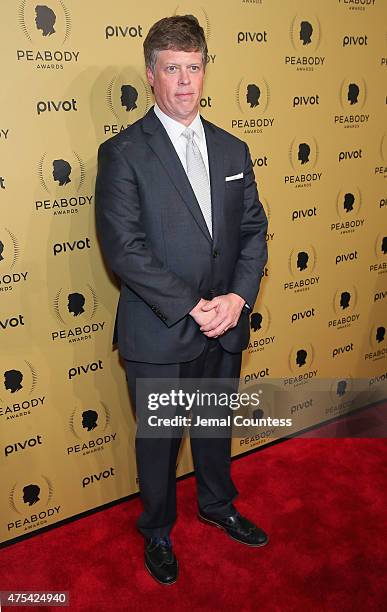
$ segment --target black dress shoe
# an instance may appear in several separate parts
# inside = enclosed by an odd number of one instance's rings
[[[198,515],[199,520],[212,524],[226,531],[229,536],[241,543],[251,546],[264,546],[269,540],[267,534],[260,528],[246,518],[240,515],[239,512],[223,519],[214,518],[206,515],[201,511]]]
[[[145,552],[144,559],[146,568],[152,576],[154,578],[161,584],[172,584],[177,581],[178,565],[176,557],[173,552],[171,543],[168,537],[160,537],[156,538],[147,538],[145,546]]]

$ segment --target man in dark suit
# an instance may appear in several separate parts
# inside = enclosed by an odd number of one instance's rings
[[[203,30],[194,16],[188,15],[164,18],[152,26],[143,45],[147,76],[157,102],[143,118],[102,144],[99,149],[96,188],[96,217],[98,234],[107,263],[122,281],[114,336],[125,364],[129,390],[138,423],[148,407],[136,397],[136,379],[230,379],[239,382],[242,352],[249,342],[249,312],[254,306],[267,256],[266,236],[267,218],[259,200],[249,150],[244,142],[201,117],[199,111],[208,49]],[[145,509],[136,524],[145,537],[145,565],[154,578],[165,585],[176,581],[178,566],[169,535],[176,518],[176,462],[181,441],[179,436],[142,437],[137,430],[136,456],[141,498]],[[231,432],[229,428],[221,437],[190,436],[197,484],[199,519],[224,529],[234,539],[251,546],[262,546],[269,540],[265,533],[237,511],[232,502],[238,493],[230,475]]]

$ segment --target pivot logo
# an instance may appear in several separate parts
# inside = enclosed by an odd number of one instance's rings
[[[353,323],[358,322],[360,318],[360,314],[356,310],[358,299],[358,294],[355,286],[351,286],[344,289],[337,289],[334,295],[332,305],[336,318],[329,320],[328,325],[329,328],[342,329],[351,327]]]
[[[374,295],[374,302],[381,301],[379,300],[384,300],[387,296],[387,291],[379,291],[381,292],[376,292]]]
[[[261,371],[256,371],[245,375],[244,378],[244,383],[245,385],[250,382],[261,379],[261,378],[265,378],[269,376],[269,370],[267,367],[260,370]]]
[[[317,215],[317,208],[318,207],[314,206],[313,207],[304,209],[293,210],[291,213],[291,219],[292,221],[305,219],[307,218],[316,217]]]
[[[52,482],[46,475],[35,476],[29,480],[22,482],[17,482],[8,493],[10,511],[14,514],[19,514],[21,518],[12,517],[7,523],[8,532],[16,535],[21,532],[27,532],[47,524],[52,518],[56,519],[53,522],[60,520],[61,505],[56,506],[52,505],[52,500],[54,493],[54,487]],[[26,510],[33,505],[32,514],[26,514]]]
[[[352,342],[345,345],[337,347],[332,350],[332,358],[337,358],[335,357],[341,356],[354,350],[354,346]]]
[[[44,152],[38,163],[38,176],[40,184],[47,194],[55,196],[49,199],[44,193],[39,199],[34,201],[34,208],[35,212],[43,213],[47,211],[51,213],[55,216],[72,214],[76,214],[81,210],[87,210],[92,203],[94,195],[81,194],[86,175],[85,163],[77,152],[69,150],[59,153],[56,151]]]
[[[294,67],[298,71],[313,71],[317,68],[324,66],[325,60],[325,56],[315,55],[320,45],[321,35],[321,28],[319,20],[316,15],[297,15],[293,17],[290,27],[290,38],[292,47],[295,54],[290,53],[284,57],[284,61],[285,65]]]
[[[50,0],[50,6],[44,5],[39,5],[33,0],[22,0],[19,5],[19,25],[24,35],[34,49],[16,49],[16,59],[20,62],[26,62],[41,70],[61,70],[67,65],[77,63],[79,58],[79,51],[58,49],[58,45],[63,47],[67,43],[71,33],[71,20],[69,11],[62,0]]]
[[[361,77],[357,77],[356,80],[346,79],[341,82],[339,93],[340,105],[346,114],[342,114],[338,113],[334,115],[334,121],[335,125],[339,125],[345,128],[358,128],[368,123],[370,116],[368,113],[360,112],[364,107],[367,99],[367,88],[365,80]]]
[[[263,43],[268,41],[267,35],[267,31],[258,32],[244,31],[240,31],[237,35],[237,44],[254,42],[255,43]]]
[[[66,452],[67,456],[74,454],[88,455],[103,450],[106,446],[115,443],[117,436],[116,432],[107,433],[110,426],[111,414],[104,402],[96,402],[97,406],[90,406],[85,409],[81,407],[74,408],[69,420],[69,428],[72,435],[80,440],[80,443],[67,447]],[[92,433],[92,437],[86,436],[90,432]]]
[[[304,138],[295,138],[291,143],[289,149],[289,160],[295,174],[285,175],[284,180],[285,185],[292,186],[299,188],[310,187],[321,180],[322,172],[317,172],[316,167],[319,157],[319,150],[317,141],[312,135]]]
[[[358,159],[362,159],[362,153],[363,155],[362,149],[354,149],[356,150],[348,151],[340,151],[338,155],[338,161],[340,162],[346,160]]]
[[[20,249],[18,240],[14,234],[6,228],[0,228],[0,293],[14,290],[26,282],[30,272],[18,270],[16,266],[19,256]]]
[[[387,350],[386,333],[385,323],[378,322],[380,323],[373,325],[370,331],[369,342],[370,347],[372,350],[364,354],[364,360],[367,361],[375,362],[386,358],[387,354]]]
[[[58,322],[62,324],[62,328],[51,331],[51,339],[54,343],[63,339],[70,343],[89,340],[97,333],[101,332],[105,326],[105,321],[93,321],[98,308],[98,298],[93,288],[87,284],[79,290],[74,290],[61,288],[57,292],[53,301],[53,311]],[[74,318],[79,319],[79,325],[73,327],[72,325]]]
[[[5,182],[5,178],[2,176],[0,176],[0,189],[6,189]]]
[[[343,189],[338,193],[336,201],[336,211],[339,221],[332,221],[330,225],[331,232],[337,232],[342,235],[347,234],[351,234],[364,227],[365,219],[363,218],[358,218],[362,203],[362,196],[359,188],[354,186],[349,186],[349,189]]]
[[[60,243],[55,243],[52,248],[53,248],[53,255],[56,256],[59,254],[73,252],[77,250],[79,251],[83,251],[86,249],[90,249],[90,239],[87,237],[84,239],[75,240],[70,242],[68,241]]]
[[[283,385],[287,388],[294,388],[308,383],[317,376],[318,369],[311,369],[314,361],[314,349],[311,343],[305,343],[302,345],[293,347],[289,353],[288,362],[289,370],[295,375],[284,379],[283,380]]]
[[[17,315],[0,318],[0,333],[6,330],[14,328],[21,326],[24,326],[24,315],[20,314],[18,315]]]
[[[289,256],[288,265],[289,273],[297,280],[289,280],[283,283],[283,290],[286,291],[290,290],[296,293],[307,291],[317,286],[319,282],[319,276],[312,275],[316,266],[317,260],[316,252],[313,245],[305,245],[303,249],[304,250],[292,249]]]
[[[236,89],[236,103],[241,114],[249,116],[244,118],[231,118],[231,128],[242,130],[245,134],[254,133],[263,133],[263,129],[272,127],[274,122],[274,118],[266,116],[270,102],[270,91],[268,83],[265,78],[257,78],[256,74],[251,77],[243,77],[239,82]]]
[[[338,0],[339,5],[348,9],[348,10],[355,11],[366,11],[367,9],[375,6],[375,0]]]
[[[103,369],[102,360],[98,360],[98,362],[93,362],[84,366],[85,365],[76,366],[72,368],[70,368],[68,372],[68,376],[69,380],[77,376],[91,372],[94,372]]]
[[[126,129],[129,125],[142,117],[150,107],[151,97],[149,86],[139,75],[134,69],[128,67],[112,78],[106,87],[106,91],[105,96],[109,112],[115,117],[116,123],[104,123],[103,128],[103,134],[116,134]]]
[[[77,111],[77,102],[73,97],[71,100],[67,100],[61,101],[56,102],[51,100],[47,101],[38,101],[36,105],[36,109],[38,116],[46,112],[58,112],[62,110],[66,112],[72,111]]]
[[[37,382],[37,374],[35,369],[30,362],[13,357],[11,364],[8,361],[0,364],[0,417],[5,416],[7,420],[19,418],[31,414],[31,409],[43,406],[46,399],[44,395],[35,396],[33,395]]]
[[[370,264],[369,269],[370,272],[375,272],[378,274],[383,274],[387,272],[387,234],[380,233],[376,238],[374,242],[374,252],[376,259],[375,263]]]
[[[345,35],[343,38],[342,44],[343,48],[347,46],[367,46],[368,44],[368,36],[366,35],[355,36],[349,35]]]
[[[346,253],[337,254],[335,260],[335,264],[337,265],[341,263],[358,260],[358,254],[357,250],[356,250]]]
[[[112,466],[110,468],[100,472],[97,474],[93,474],[86,476],[82,479],[82,487],[84,488],[89,485],[111,477],[111,476],[115,476],[115,470]]]
[[[320,99],[319,94],[314,94],[316,95],[302,96],[304,95],[298,96],[294,96],[293,99],[293,108],[300,106],[304,107],[307,106],[315,106],[320,104]]]
[[[105,40],[113,37],[118,38],[143,38],[143,30],[141,25],[132,26],[108,25],[105,28]]]
[[[302,321],[306,319],[314,318],[315,316],[315,308],[314,307],[301,311],[292,313],[291,316],[291,323],[293,323],[297,321]]]
[[[374,175],[380,176],[383,178],[387,178],[387,135],[386,133],[382,136],[379,148],[380,156],[382,163],[374,168]]]
[[[4,450],[5,458],[12,454],[21,450],[25,450],[27,448],[32,448],[38,445],[42,445],[42,436],[38,434],[37,436],[27,439],[22,442],[16,442],[5,446]]]
[[[203,108],[212,108],[212,98],[209,96],[208,96],[200,99],[200,107]]]
[[[250,339],[248,349],[249,354],[265,350],[269,346],[273,345],[276,339],[275,335],[270,335],[269,331],[271,323],[271,316],[267,306],[262,305],[259,311],[252,312],[250,316],[250,328],[253,336]]]
[[[265,156],[252,158],[252,164],[253,168],[257,167],[261,168],[264,167],[268,167],[268,159],[266,155]]]

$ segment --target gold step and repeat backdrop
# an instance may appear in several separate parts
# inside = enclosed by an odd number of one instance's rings
[[[208,66],[201,107],[203,116],[249,143],[261,199],[269,218],[269,259],[251,321],[251,342],[243,357],[240,389],[274,385],[282,402],[254,414],[265,417],[270,413],[293,419],[290,434],[386,397],[387,161],[386,86],[387,64],[387,3],[383,0],[219,0],[147,2],[52,0],[41,6],[30,0],[6,0],[2,5],[0,118],[0,396],[2,485],[0,539],[4,542],[138,491],[133,444],[135,425],[130,407],[124,371],[110,345],[118,291],[103,262],[97,243],[94,220],[94,193],[97,145],[139,119],[153,103],[143,66],[142,43],[151,24],[165,15],[195,13],[208,36]],[[258,427],[253,435],[233,439],[234,456],[284,435],[284,428]],[[187,439],[179,456],[178,475],[193,470]]]

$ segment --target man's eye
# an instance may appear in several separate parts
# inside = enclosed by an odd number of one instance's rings
[[[167,69],[167,71],[171,73],[175,72],[176,68],[176,66],[168,66]]]
[[[191,65],[191,70],[193,71],[197,71],[199,70],[199,66],[195,65],[193,65],[192,67]]]

